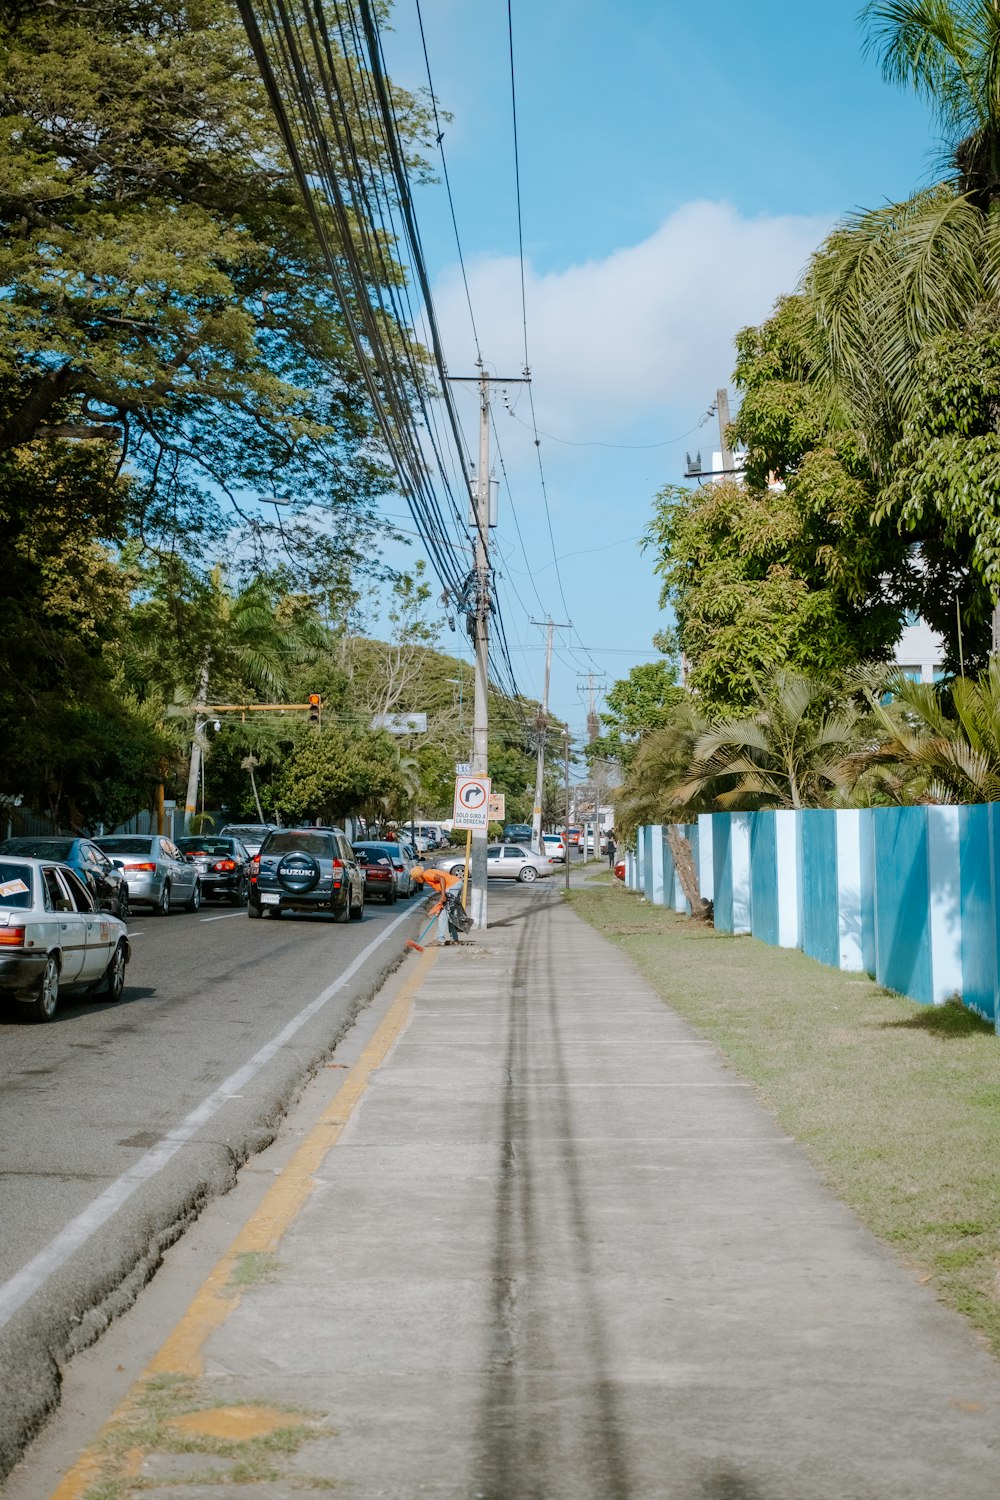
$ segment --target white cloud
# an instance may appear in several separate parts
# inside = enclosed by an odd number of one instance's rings
[[[681,206],[645,241],[562,271],[540,275],[526,265],[529,351],[539,425],[567,438],[612,437],[626,424],[648,415],[652,432],[661,430],[664,407],[697,414],[713,399],[717,386],[728,381],[734,361],[733,336],[742,326],[763,320],[778,295],[793,290],[809,256],[830,227],[830,219],[784,216],[744,218],[728,203],[701,201]],[[502,374],[518,374],[523,362],[519,264],[514,257],[486,257],[466,263],[481,345],[487,364]],[[435,290],[435,303],[455,373],[456,351],[469,349],[470,337],[464,290],[456,267],[441,278]]]

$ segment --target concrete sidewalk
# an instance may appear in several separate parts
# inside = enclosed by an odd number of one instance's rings
[[[415,995],[409,1023],[316,1174],[316,1186],[277,1251],[206,1343],[202,1375],[179,1393],[200,1406],[290,1408],[301,1415],[300,1437],[267,1457],[278,1477],[233,1467],[232,1457],[134,1448],[132,1470],[148,1500],[199,1500],[220,1494],[275,1500],[321,1482],[360,1500],[814,1500],[995,1500],[1000,1493],[1000,1369],[960,1319],[946,1310],[827,1192],[802,1156],[708,1043],[668,1011],[622,955],[577,919],[547,884],[490,897],[493,925],[478,944],[439,951]]]

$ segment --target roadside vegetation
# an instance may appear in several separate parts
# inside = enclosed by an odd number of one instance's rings
[[[867,43],[888,81],[915,90],[927,100],[940,132],[942,177],[909,199],[846,217],[816,251],[801,280],[762,323],[737,335],[734,379],[740,400],[728,440],[744,469],[740,476],[692,489],[668,485],[656,498],[646,543],[676,628],[656,639],[664,658],[635,672],[609,695],[605,735],[590,754],[614,754],[625,771],[615,813],[619,832],[628,837],[641,822],[676,822],[704,810],[994,800],[1000,783],[1000,680],[995,663],[1000,565],[1000,9],[963,0],[869,0],[862,13]],[[944,639],[943,681],[932,686],[906,682],[889,665],[903,628],[921,617]]]
[[[824,968],[797,951],[775,949],[748,937],[731,938],[643,900],[638,894],[590,881],[568,894],[574,911],[625,952],[671,1008],[711,1039],[736,1070],[749,1081],[783,1130],[800,1143],[829,1186],[948,1304],[965,1314],[1000,1356],[1000,1113],[996,1106],[997,1042],[992,1028],[958,1004],[921,1008],[864,977]]]

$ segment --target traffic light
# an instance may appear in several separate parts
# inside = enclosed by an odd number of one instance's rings
[[[315,693],[311,693],[308,698],[309,704],[309,723],[319,725],[321,712],[321,695]]]

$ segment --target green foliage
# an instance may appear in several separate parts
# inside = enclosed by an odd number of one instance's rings
[[[878,789],[884,799],[903,802],[978,803],[1000,801],[1000,664],[994,659],[980,681],[960,678],[945,687],[901,680],[894,681],[892,701],[874,706],[880,744],[864,757],[868,785]]]
[[[672,710],[684,694],[677,684],[677,668],[675,660],[662,659],[634,666],[625,679],[618,680],[607,693],[601,719],[607,732],[587,746],[585,751],[588,761],[612,759],[623,765],[629,764],[641,735],[670,721]]]
[[[233,523],[218,515],[216,494],[244,489],[321,501],[334,528],[349,531],[359,507],[385,485],[371,452],[367,399],[320,246],[293,182],[275,123],[233,0],[146,0],[132,5],[116,0],[52,0],[44,6],[6,7],[0,29],[0,370],[6,397],[0,405],[0,450],[65,427],[111,440],[145,482],[139,489],[146,538],[165,533],[186,546]],[[393,96],[404,137],[413,142],[425,126],[423,107],[397,89]],[[371,278],[402,278],[386,245]],[[367,132],[372,158],[356,168],[378,167],[382,144]]]
[[[282,814],[285,823],[303,819],[340,823],[345,818],[365,811],[372,817],[383,814],[389,799],[403,790],[398,751],[390,736],[382,732],[352,735],[330,728],[300,736],[290,758],[270,788],[267,804]]]

